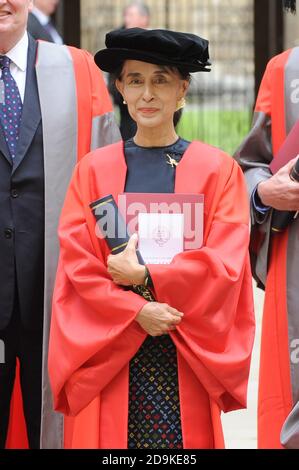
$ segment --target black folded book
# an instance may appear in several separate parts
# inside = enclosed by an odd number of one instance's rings
[[[126,247],[130,237],[126,224],[118,209],[118,207],[112,195],[108,195],[93,202],[89,205],[94,215],[97,224],[101,232],[103,237],[111,250],[111,254],[117,254],[123,251]],[[152,292],[146,287],[142,285],[134,285],[129,287],[136,293],[142,296],[149,301],[155,301]],[[139,262],[142,266],[145,264],[139,250],[136,250],[136,254]]]

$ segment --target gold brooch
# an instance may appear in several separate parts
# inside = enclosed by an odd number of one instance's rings
[[[168,154],[166,154],[166,156],[168,160],[166,163],[170,165],[171,165],[172,169],[173,168],[177,166],[179,162],[173,158]]]

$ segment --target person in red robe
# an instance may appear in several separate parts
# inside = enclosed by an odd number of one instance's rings
[[[96,54],[95,61],[104,71],[116,73],[116,84],[137,126],[137,133],[133,139],[108,146],[90,153],[76,167],[63,208],[59,229],[61,251],[54,296],[50,338],[49,369],[55,408],[65,414],[65,448],[173,448],[224,448],[220,413],[246,407],[246,394],[254,332],[253,299],[248,251],[249,233],[249,215],[246,189],[242,172],[237,163],[222,151],[200,142],[188,142],[177,135],[174,126],[174,115],[187,93],[191,72],[209,70],[208,41],[194,35],[163,30],[147,30],[134,28],[110,32],[106,37],[107,48]],[[115,200],[123,192],[204,194],[204,240],[201,248],[181,252],[167,265],[152,264],[140,265],[136,255],[136,235],[132,236],[123,252],[113,255],[105,240],[98,236],[90,204],[111,193]],[[133,285],[149,286],[156,300],[152,302],[123,286]]]
[[[284,211],[295,211],[299,209],[299,185],[290,179],[290,172],[296,161],[296,152],[293,159],[273,175],[269,166],[292,128],[299,119],[298,100],[298,70],[299,48],[295,47],[273,57],[267,65],[260,87],[256,103],[252,128],[236,153],[236,158],[244,170],[250,196],[252,225],[251,248],[254,275],[259,287],[265,288],[265,298],[262,327],[258,406],[258,448],[279,448],[293,446],[295,428],[292,417],[288,418],[293,406],[299,403],[298,344],[299,326],[298,313],[299,241],[298,236],[299,218],[295,219],[281,233],[275,233],[271,230],[273,209]],[[296,12],[296,0],[286,0],[283,5],[289,10]]]

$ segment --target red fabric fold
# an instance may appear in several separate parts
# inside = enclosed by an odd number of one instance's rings
[[[285,420],[293,405],[291,386],[288,329],[287,294],[287,262],[288,228],[282,234],[278,234],[273,237],[269,259],[269,265],[267,278],[261,341],[261,350],[258,405],[258,448],[282,448],[280,441],[280,431]],[[292,50],[290,49],[272,58],[266,69],[259,91],[256,104],[256,110],[268,114],[271,118],[271,137],[274,157],[286,138],[285,93],[285,68]]]

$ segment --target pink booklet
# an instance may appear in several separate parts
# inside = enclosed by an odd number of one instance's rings
[[[287,136],[285,140],[276,155],[270,163],[270,167],[272,174],[275,174],[279,169],[285,165],[292,159],[299,155],[299,120],[297,120],[293,127]]]
[[[175,254],[186,250],[197,249],[201,247],[203,242],[204,198],[203,194],[143,193],[124,193],[119,195],[118,200],[118,207],[125,221],[130,234],[137,232],[139,236],[139,250],[147,263],[169,263]]]

